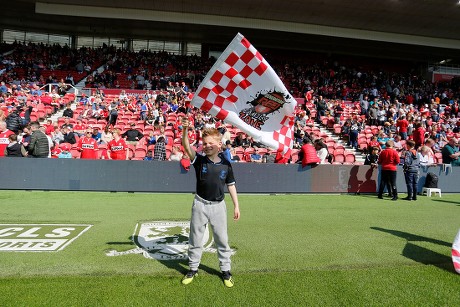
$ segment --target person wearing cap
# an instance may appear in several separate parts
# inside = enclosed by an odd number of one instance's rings
[[[63,144],[65,145],[60,148],[62,149],[61,151],[58,155],[58,158],[72,158],[72,155],[70,151],[71,148],[70,145],[66,144]]]

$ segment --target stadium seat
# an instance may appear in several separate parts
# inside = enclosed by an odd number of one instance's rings
[[[76,149],[71,149],[70,152],[72,156],[72,158],[77,159],[79,159],[81,155],[81,152]]]
[[[347,153],[345,156],[345,162],[354,163],[356,160],[356,156],[352,153]]]
[[[341,163],[345,162],[345,157],[344,155],[339,153],[340,154],[334,154],[334,161],[332,161],[338,163],[343,164]]]

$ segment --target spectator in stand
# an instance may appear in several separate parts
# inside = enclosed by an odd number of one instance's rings
[[[397,134],[398,135],[394,135],[394,149],[399,152],[403,151],[404,147],[403,148],[403,143],[401,141],[401,136]],[[391,134],[390,132],[389,139],[391,139],[393,135],[392,132]]]
[[[262,162],[262,157],[259,153],[259,150],[256,148],[255,148],[253,153],[250,156],[250,160],[251,162],[260,163]]]
[[[369,105],[369,100],[367,95],[364,96],[364,98],[362,93],[360,96],[360,106],[361,112],[360,110],[360,115],[366,115],[367,117]]]
[[[9,113],[5,121],[7,126],[8,130],[13,131],[16,135],[21,128],[22,130],[23,122],[23,121],[19,114],[19,113],[21,109],[19,107],[14,109],[13,110],[11,113]]]
[[[381,147],[380,142],[379,144],[377,136],[373,135],[370,139],[370,141],[369,141],[367,146],[368,150],[369,154],[370,153],[372,148],[374,147],[378,147],[380,152]]]
[[[54,131],[54,125],[51,119],[48,119],[46,124],[44,124],[45,128],[45,134],[51,136]]]
[[[62,142],[63,143],[67,143],[72,144],[72,145],[76,143],[76,139],[74,134],[72,130],[72,126],[70,125],[64,125],[62,129],[64,138]]]
[[[84,136],[84,134],[85,136],[86,126],[87,125],[83,124],[81,120],[77,120],[77,122],[73,128],[73,133],[79,137]]]
[[[244,143],[244,133],[242,132],[238,132],[236,137],[234,138],[233,143],[233,147],[242,147]]]
[[[81,120],[93,118],[92,117],[93,110],[90,104],[86,104],[84,107],[84,109],[79,115],[77,118],[77,119]]]
[[[146,136],[147,146],[152,145],[154,145],[156,142],[156,136],[154,132],[155,131],[150,131],[148,136]]]
[[[249,136],[247,136],[245,140],[245,142],[244,147],[247,148],[253,147],[255,148],[259,148],[264,146],[261,143],[254,141],[253,137]]]
[[[299,129],[294,132],[294,142],[293,147],[296,148],[300,148],[303,144],[303,140],[305,137],[305,131]]]
[[[86,129],[85,135],[80,138],[78,142],[77,149],[77,150],[81,152],[81,154],[80,158],[83,159],[97,159],[98,157],[98,145],[95,139],[92,138],[92,131],[89,127],[88,129]]]
[[[306,125],[308,120],[308,116],[307,116],[305,111],[301,111],[296,118],[295,122],[300,128],[304,128]]]
[[[28,148],[28,144],[30,143],[31,138],[31,134],[30,125],[24,127],[22,131],[18,135],[18,142],[23,144],[27,151]],[[45,131],[46,133],[46,130]]]
[[[97,119],[102,119],[103,117],[103,111],[100,107],[99,104],[96,104],[95,107],[96,108],[92,110],[92,114],[91,117]]]
[[[0,94],[6,94],[8,91],[8,89],[5,83],[5,82],[2,81],[0,84]]]
[[[340,120],[343,112],[344,110],[342,106],[340,101],[338,100],[337,100],[333,109],[334,117],[334,121],[336,124],[340,124]]]
[[[383,126],[387,119],[387,115],[386,117],[387,112],[384,107],[383,105],[379,105],[377,113],[377,122],[379,126]]]
[[[375,103],[371,105],[368,112],[369,124],[369,125],[373,126],[377,126],[378,124],[378,113],[379,109],[377,105]]]
[[[409,123],[407,120],[405,115],[402,115],[396,122],[396,126],[398,130],[397,130],[399,135],[400,135],[402,140],[407,140],[407,127],[409,127]]]
[[[379,153],[379,147],[371,147],[371,149],[365,158],[364,165],[369,165],[373,167],[377,167],[378,163]]]
[[[146,155],[143,160],[148,161],[152,161],[153,159],[153,155],[152,150],[148,150],[146,154]]]
[[[113,141],[113,136],[111,130],[110,131],[109,126],[106,126],[102,132],[101,134],[100,143],[103,144],[108,144],[112,139]]]
[[[108,123],[107,125],[111,125],[113,127],[115,126],[118,118],[118,107],[115,103],[115,105],[112,104],[109,108]]]
[[[141,99],[140,114],[140,120],[141,120],[145,121],[147,118],[148,109],[147,102],[143,99]]]
[[[415,129],[413,132],[412,138],[415,143],[415,149],[417,149],[424,144],[425,140],[425,130],[422,125],[420,121],[416,122],[414,127]]]
[[[350,145],[355,149],[358,149],[358,137],[359,133],[361,130],[361,124],[355,116],[352,120],[351,122],[349,136],[350,141]]]
[[[80,106],[81,105],[86,106],[88,105],[88,100],[89,102],[88,98],[85,93],[82,93],[81,97],[79,101]]]
[[[7,126],[6,122],[2,121],[0,121],[0,157],[4,156],[4,153],[6,148],[10,142],[9,136],[15,134],[14,132],[8,129],[7,130]]]
[[[158,161],[164,161],[168,159],[166,159],[166,155],[165,138],[162,136],[158,138],[154,148],[154,153],[153,160]]]
[[[66,108],[63,112],[63,117],[67,117],[73,119],[74,113],[74,112],[71,108],[71,104],[69,104],[71,103],[67,104]]]
[[[321,123],[321,117],[325,116],[328,109],[326,102],[323,98],[323,96],[319,96],[316,103],[317,105],[317,122],[320,123]]]
[[[317,155],[320,161],[319,163],[322,164],[327,164],[328,162],[327,158],[328,158],[329,153],[328,152],[327,145],[321,140],[323,139],[318,139],[314,142]]]
[[[304,138],[302,147],[300,149],[298,156],[300,163],[301,161],[302,167],[304,167],[308,165],[315,165],[320,164],[321,160],[317,154],[316,150],[311,141],[309,138]]]
[[[0,121],[5,121],[7,115],[6,115],[4,110],[0,109]]]
[[[61,129],[57,126],[54,127],[54,131],[51,135],[51,137],[53,144],[58,145],[62,142],[64,141],[64,136],[62,132],[63,129],[61,127]]]
[[[191,125],[188,129],[188,136],[190,144],[190,146],[196,146],[197,142],[197,136],[195,130]]]
[[[26,157],[28,154],[26,150],[23,145],[17,142],[17,135],[13,133],[14,134],[10,134],[8,138],[9,142],[3,152],[0,152],[0,156],[3,155],[7,157]]]
[[[442,163],[445,164],[450,164],[454,166],[460,166],[460,158],[459,143],[457,138],[454,137],[449,140],[448,144],[446,144],[442,150]]]
[[[135,129],[136,124],[135,123],[131,123],[130,125],[130,129],[129,129],[122,134],[122,136],[126,141],[129,144],[136,146],[138,143],[144,136],[139,130]]]
[[[386,142],[391,139],[382,131],[384,130],[380,130],[378,134],[377,140],[381,149],[385,149],[386,147]]]
[[[92,134],[92,138],[96,140],[99,145],[102,141],[102,135],[99,131],[99,128],[98,127],[94,127],[93,130]]]
[[[49,150],[48,158],[51,158],[51,152],[52,148],[54,148],[55,147],[50,136],[46,134],[46,127],[42,126],[40,126],[39,130],[46,135],[46,136],[48,140],[48,144]]]
[[[385,145],[385,149],[379,154],[378,164],[381,165],[381,178],[379,186],[378,195],[378,199],[383,199],[383,192],[386,185],[390,187],[389,195],[392,197],[391,200],[396,201],[398,198],[396,183],[397,171],[397,166],[400,162],[400,158],[398,153],[393,149],[394,142],[392,140],[388,140]]]
[[[48,158],[50,153],[49,146],[49,142],[47,137],[44,133],[40,131],[40,126],[39,122],[32,122],[30,125],[32,133],[31,138],[30,144],[28,146],[28,156],[35,158]]]
[[[62,149],[60,153],[58,154],[58,158],[63,159],[61,158],[70,159],[72,158],[72,155],[70,151],[71,150],[71,146],[67,144],[65,144],[60,148]]]
[[[223,149],[222,153],[224,158],[228,161],[232,163],[237,162],[240,160],[238,156],[237,156],[233,147],[230,141],[226,141],[225,146]]]
[[[179,146],[173,146],[172,149],[171,154],[169,158],[169,161],[176,161],[181,162],[179,161],[183,158],[183,154],[180,150]]]
[[[421,147],[420,146],[418,153],[418,160],[420,161],[420,165],[423,166],[428,166],[435,165],[434,157],[429,147],[425,145]]]
[[[121,138],[120,130],[116,127],[112,132],[114,139],[108,143],[107,150],[108,158],[112,160],[128,160],[129,158],[129,150],[126,143],[124,139]],[[94,129],[93,131],[93,136],[94,134]]]

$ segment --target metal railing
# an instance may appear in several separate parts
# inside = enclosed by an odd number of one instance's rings
[[[40,90],[44,89],[48,92],[52,92],[53,89],[54,91],[54,88],[57,92],[60,84],[61,83],[50,83],[46,84],[39,88],[42,89]],[[79,91],[76,87],[69,83],[64,83],[66,86],[71,87],[66,90],[66,94],[68,92],[72,93],[73,92],[77,97],[79,92]]]

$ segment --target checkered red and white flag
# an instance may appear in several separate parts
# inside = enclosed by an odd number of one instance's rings
[[[289,157],[293,142],[294,111],[296,106],[296,101],[289,93],[280,79],[268,63],[243,35],[238,33],[210,70],[196,92],[191,103],[195,106],[228,123],[237,127],[254,138],[255,141],[260,142],[271,148],[282,152]]]
[[[454,240],[452,248],[452,259],[455,271],[460,274],[460,229]]]

